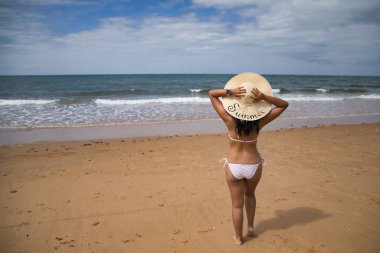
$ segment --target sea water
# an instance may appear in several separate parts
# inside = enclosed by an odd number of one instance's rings
[[[148,122],[161,122],[206,119],[214,119],[218,117],[212,107],[207,94],[207,90],[223,87],[233,74],[162,74],[158,75],[76,75],[54,76],[0,76],[0,129],[96,126]],[[264,75],[272,85],[274,95],[289,101],[290,105],[288,109],[281,117],[288,118],[306,118],[331,117],[349,115],[378,115],[380,122],[380,77],[345,76]]]

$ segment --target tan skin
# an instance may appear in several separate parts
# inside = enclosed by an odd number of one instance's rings
[[[232,218],[235,230],[234,240],[239,246],[243,241],[242,231],[243,233],[243,209],[245,204],[248,226],[248,236],[254,236],[253,228],[256,206],[255,190],[261,178],[262,170],[261,156],[257,149],[256,142],[235,142],[231,141],[228,156],[228,161],[232,163],[247,164],[260,164],[255,174],[252,178],[239,180],[234,177],[229,168],[226,168],[225,175],[230,192],[232,204]],[[259,128],[261,129],[279,116],[285,111],[288,106],[288,102],[276,97],[265,95],[257,89],[253,89],[251,98],[255,101],[264,100],[275,106],[266,116],[259,120]],[[226,89],[215,89],[208,92],[212,104],[217,113],[227,126],[229,135],[234,138],[237,138],[235,122],[232,116],[225,111],[219,97],[226,96]],[[239,87],[231,90],[231,95],[239,98],[245,95],[246,91],[243,87]],[[255,131],[247,136],[240,136],[240,140],[252,140],[257,139],[258,135]]]

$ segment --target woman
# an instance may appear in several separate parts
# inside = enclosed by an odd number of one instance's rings
[[[245,203],[246,212],[248,223],[248,236],[254,236],[253,228],[256,206],[255,189],[260,180],[262,172],[263,160],[257,149],[257,139],[260,131],[264,126],[272,121],[282,114],[288,106],[288,102],[276,97],[271,96],[272,92],[269,84],[264,77],[253,73],[243,73],[234,77],[229,81],[224,89],[218,89],[210,90],[208,93],[214,108],[227,127],[230,141],[230,147],[226,161],[225,177],[229,188],[232,202],[232,218],[236,236],[232,237],[239,246],[243,241],[242,233],[243,227],[243,208]],[[223,97],[223,102],[219,101],[219,97]],[[272,105],[276,106],[272,109]]]

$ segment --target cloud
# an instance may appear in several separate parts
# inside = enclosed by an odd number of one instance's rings
[[[60,71],[72,72],[79,70],[89,72],[85,69],[94,69],[98,72],[102,68],[109,72],[115,71],[120,72],[143,72],[147,70],[151,72],[165,71],[170,72],[170,65],[180,66],[182,61],[186,62],[206,52],[216,51],[215,45],[218,44],[218,40],[225,37],[227,33],[225,28],[222,24],[215,22],[203,22],[198,20],[195,15],[187,15],[175,18],[161,17],[151,17],[140,20],[136,20],[124,17],[115,17],[103,19],[98,28],[89,31],[79,32],[57,37],[50,35],[28,38],[26,45],[23,37],[15,34],[13,38],[16,42],[5,45],[7,52],[2,51],[3,56],[9,55],[8,60],[13,66],[21,61],[30,70],[41,65],[45,68],[58,68],[61,64],[65,69]],[[24,54],[15,53],[23,48]],[[36,33],[41,32],[37,26],[34,31]]]
[[[243,6],[255,5],[255,2],[257,1],[251,0],[192,0],[193,4],[197,6],[209,7],[224,8],[242,7]],[[264,0],[263,0],[264,2],[266,1]]]
[[[265,48],[270,48],[274,53],[310,63],[321,63],[347,64],[373,62],[379,57],[379,46],[380,39],[379,18],[374,14],[379,8],[380,4],[375,1],[293,1],[251,1],[253,7],[235,8],[246,3],[237,1],[234,6],[237,14],[244,18],[244,22],[236,24],[234,36],[230,39],[237,44],[253,44]],[[213,1],[201,0],[202,4],[219,8],[228,8],[233,1]]]
[[[101,19],[95,28],[64,34],[57,33],[47,24],[42,21],[45,14],[28,10],[5,7],[0,8],[1,17],[10,17],[13,22],[3,23],[0,32],[0,71],[4,74],[30,73],[35,74],[96,73],[233,73],[252,70],[264,73],[327,74],[378,74],[380,54],[379,21],[375,10],[380,9],[377,1],[314,1],[302,1],[298,0],[286,1],[227,1],[195,0],[190,10],[178,16],[170,16],[158,14],[138,18],[131,16],[112,16]],[[206,6],[217,9],[217,14],[205,17],[198,15],[196,11]],[[225,19],[224,15],[234,15],[238,18],[234,21]],[[69,1],[79,3],[84,1]]]

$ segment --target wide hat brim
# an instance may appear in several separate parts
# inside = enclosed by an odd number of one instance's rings
[[[262,76],[256,73],[245,72],[237,75],[231,78],[227,83],[224,88],[232,90],[233,88],[243,87],[247,90],[244,96],[240,98],[236,98],[235,96],[226,96],[222,98],[222,103],[225,110],[232,116],[239,119],[248,121],[252,121],[257,120],[263,117],[269,113],[272,107],[271,104],[263,100],[257,101],[253,101],[251,91],[256,88],[266,95],[272,96],[272,89],[268,81]]]

